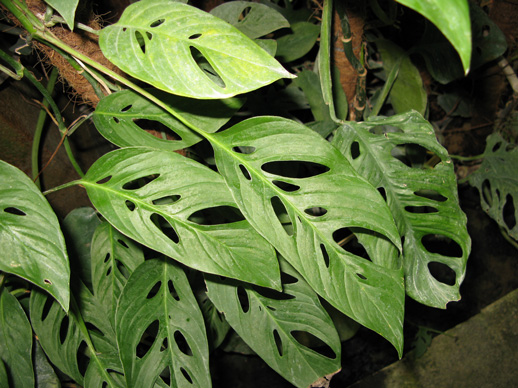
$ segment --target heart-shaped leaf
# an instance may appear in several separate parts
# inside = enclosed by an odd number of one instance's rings
[[[0,225],[0,245],[4,248],[0,260],[0,271],[11,273],[21,277],[48,291],[67,311],[69,303],[69,286],[70,270],[63,236],[56,216],[49,204],[33,182],[21,171],[5,162],[0,160]]]
[[[218,18],[186,4],[165,0],[142,0],[127,7],[118,22],[101,30],[99,44],[105,56],[112,62],[130,75],[149,83],[159,89],[182,96],[198,98],[225,98],[257,89],[284,77],[293,78],[279,63],[239,30]]]
[[[3,387],[13,386],[14,387],[34,387],[34,376],[32,360],[31,356],[32,352],[32,329],[25,313],[22,307],[18,301],[3,285],[0,289],[0,361],[7,366],[5,384],[0,384]],[[4,380],[0,377],[0,383]]]
[[[281,268],[284,279],[282,293],[273,291],[267,293],[260,289],[234,282],[227,282],[219,280],[213,276],[207,277],[208,296],[220,311],[224,312],[226,320],[245,342],[272,368],[297,387],[304,388],[319,378],[340,369],[340,340],[332,321],[312,289],[290,265],[281,259]],[[318,352],[311,348],[308,340],[314,340],[318,346]]]
[[[124,90],[105,97],[98,103],[93,118],[97,129],[107,140],[120,147],[137,146],[145,145],[156,149],[175,150],[186,148],[202,140],[202,138],[161,108],[140,95],[130,90]],[[222,100],[198,100],[194,102],[192,99],[176,96],[155,90],[151,92],[174,109],[186,120],[196,127],[201,128],[206,132],[213,133],[222,127],[244,103],[244,99],[234,98]],[[162,139],[154,136],[152,130],[163,135]]]
[[[487,138],[486,149],[484,155],[484,159],[480,167],[469,179],[470,184],[474,186],[479,190],[482,209],[502,227],[508,232],[511,237],[518,240],[518,173],[517,169],[518,163],[518,148],[504,140],[500,134],[492,134]]]
[[[116,321],[118,345],[128,387],[152,387],[156,381],[161,381],[161,373],[170,379],[168,386],[179,387],[211,387],[208,359],[208,346],[203,317],[184,272],[178,265],[168,259],[152,259],[141,264],[130,277],[120,299]]]
[[[131,240],[113,228],[109,223],[105,222],[97,227],[91,243],[92,252],[91,256],[93,291],[97,298],[111,312],[110,319],[113,326],[115,322],[115,312],[120,295],[129,276],[144,260],[144,255],[140,247]]]
[[[96,161],[82,181],[93,204],[114,227],[136,241],[200,271],[226,276],[272,288],[279,288],[280,284],[277,259],[273,248],[242,218],[222,177],[208,168],[176,153],[146,148],[127,148],[114,151]],[[208,222],[203,216],[204,211],[221,212],[228,220],[221,218]]]
[[[208,136],[215,150],[216,163],[220,172],[224,176],[238,206],[256,230],[260,232],[304,278],[314,290],[338,309],[363,325],[380,333],[392,342],[398,351],[402,350],[402,324],[404,297],[403,279],[399,264],[393,255],[397,250],[370,257],[371,261],[342,249],[337,243],[352,232],[374,235],[369,244],[379,239],[390,245],[400,246],[399,236],[391,214],[381,195],[365,180],[358,175],[340,152],[312,130],[293,121],[275,117],[259,117],[244,121],[223,132]]]
[[[437,142],[433,128],[419,113],[413,111],[388,118],[375,118],[367,122],[361,123],[349,122],[338,129],[333,142],[349,160],[358,173],[368,179],[375,187],[384,192],[401,235],[404,239],[403,254],[407,294],[418,301],[431,306],[444,308],[447,302],[460,299],[459,287],[465,275],[466,263],[470,250],[470,239],[466,229],[466,217],[458,204],[457,185],[452,163],[446,150]]]

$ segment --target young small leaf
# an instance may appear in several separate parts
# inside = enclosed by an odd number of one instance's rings
[[[74,22],[76,10],[80,0],[45,0],[45,2],[57,11],[58,11],[65,21],[70,29],[73,30],[74,28]]]

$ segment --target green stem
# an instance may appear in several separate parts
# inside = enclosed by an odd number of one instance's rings
[[[513,239],[509,234],[505,228],[501,227],[500,228],[501,233],[505,240],[509,242],[514,248],[518,250],[518,242]]]
[[[407,56],[403,54],[397,61],[394,65],[390,72],[384,85],[378,98],[375,103],[375,104],[370,112],[369,116],[377,116],[379,113],[396,79],[397,78],[402,60]]]
[[[467,156],[463,156],[450,154],[450,158],[461,161],[472,161],[482,159],[485,157],[485,153],[480,155],[465,157]]]
[[[66,188],[67,188],[81,184],[83,182],[80,180],[76,180],[74,181],[68,182],[62,185],[55,187],[44,192],[43,193],[44,196]]]
[[[38,119],[32,145],[32,151],[31,155],[32,163],[32,176],[35,183],[41,191],[41,185],[40,180],[38,176],[39,170],[39,152],[41,143],[41,139],[46,119],[47,113],[45,109],[41,109]],[[53,68],[46,89],[50,96],[53,90],[59,73],[57,68]],[[45,97],[42,102],[43,106],[48,108],[49,102]]]

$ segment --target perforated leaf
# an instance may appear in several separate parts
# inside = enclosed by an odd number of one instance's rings
[[[518,240],[518,227],[517,223],[518,217],[518,148],[504,140],[500,134],[494,133],[487,138],[486,147],[482,164],[478,170],[469,177],[469,183],[479,189],[482,209],[487,213],[516,240]]]
[[[222,20],[191,6],[182,3],[165,0],[142,0],[127,7],[117,23],[107,27],[101,31],[99,44],[104,54],[108,59],[130,75],[145,81],[162,90],[179,95],[198,98],[224,98],[251,91],[271,83],[283,77],[293,77],[272,57],[237,29]]]
[[[122,294],[117,312],[116,326],[119,349],[128,387],[151,387],[160,380],[160,373],[169,378],[171,387],[211,387],[208,359],[208,347],[203,318],[186,276],[181,268],[170,260],[154,259],[142,263],[130,277]]]
[[[369,260],[343,250],[337,243],[336,233],[347,228],[365,234],[372,234],[372,240],[366,244],[368,250],[376,240],[381,240],[390,245],[400,246],[399,235],[389,210],[380,194],[354,171],[343,155],[315,132],[293,121],[275,117],[261,117],[247,120],[209,138],[215,149],[216,163],[220,172],[225,178],[240,209],[256,230],[260,232],[305,279],[316,292],[345,314],[386,337],[401,351],[403,305],[404,293],[402,273],[394,253],[398,249],[388,250],[382,255],[372,255]],[[296,173],[298,168],[302,174]]]
[[[162,109],[140,95],[130,90],[125,90],[104,97],[97,106],[93,118],[97,129],[107,140],[121,147],[146,145],[157,149],[176,150],[188,147],[202,140],[202,138]],[[200,100],[194,101],[188,98],[180,97],[154,90],[152,93],[171,106],[193,125],[210,133],[215,132],[223,126],[244,103],[244,99],[234,98],[222,100]],[[159,134],[162,138],[152,135]]]
[[[68,311],[69,299],[69,284],[70,270],[63,236],[56,216],[49,204],[33,182],[21,171],[5,162],[0,160],[0,244],[3,250],[0,256],[0,271],[11,273],[21,277],[44,289],[54,296],[64,308]]]
[[[433,127],[414,111],[388,118],[375,118],[368,122],[360,123],[349,122],[341,127],[337,132],[333,142],[349,160],[358,173],[367,178],[375,187],[384,192],[400,233],[404,239],[403,250],[403,258],[407,294],[418,301],[431,306],[444,308],[447,302],[460,299],[459,287],[465,275],[466,263],[470,250],[471,241],[466,229],[466,217],[458,205],[457,185],[452,163],[447,152],[436,140]]]
[[[109,223],[105,222],[97,227],[91,243],[92,254],[91,256],[93,291],[97,298],[110,312],[110,319],[113,326],[115,319],[115,312],[120,295],[129,276],[144,260],[144,255],[140,247],[131,240],[113,228]]]
[[[214,8],[209,13],[229,23],[234,26],[251,39],[259,38],[284,27],[289,27],[289,23],[283,15],[272,8],[263,4],[246,1],[231,1],[233,2],[224,3]]]
[[[92,202],[99,212],[117,229],[136,241],[200,271],[231,277],[265,286],[276,288],[280,286],[277,258],[273,249],[239,214],[229,191],[220,175],[200,164],[176,153],[146,148],[126,148],[109,153],[95,162],[82,181]],[[213,220],[214,225],[207,224],[203,219],[198,220],[199,212],[223,210],[223,216],[232,216],[235,212],[235,218]]]
[[[0,287],[0,360],[7,368],[5,385],[0,384],[3,387],[14,386],[12,387],[29,388],[34,387],[34,374],[32,362],[32,330],[30,324],[24,311],[18,300],[4,287]],[[0,376],[0,383],[4,380]]]
[[[262,289],[250,287],[236,282],[225,282],[212,277],[207,278],[208,296],[220,311],[224,312],[227,321],[245,342],[272,368],[297,387],[305,388],[322,376],[337,371],[340,367],[340,340],[330,317],[321,305],[317,295],[293,268],[281,259],[281,269],[285,278],[282,292],[265,293]],[[316,351],[310,347],[311,339],[320,346]]]

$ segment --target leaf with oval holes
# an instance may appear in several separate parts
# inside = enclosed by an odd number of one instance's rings
[[[274,9],[266,5],[247,1],[232,1],[234,2],[224,3],[219,5],[210,11],[211,14],[229,23],[234,26],[251,39],[260,38],[282,28],[289,27],[289,23],[283,15]]]
[[[172,150],[182,149],[193,145],[202,140],[202,138],[161,108],[157,106],[149,100],[130,90],[124,90],[104,97],[97,105],[93,118],[96,128],[107,140],[120,147],[137,146],[143,145],[157,149]],[[244,99],[232,98],[221,100],[193,100],[188,98],[176,96],[152,89],[151,93],[169,105],[191,124],[209,133],[215,132],[225,124],[244,103]],[[158,132],[163,138],[159,138],[146,130]]]
[[[394,254],[400,246],[400,238],[388,207],[379,193],[365,180],[356,173],[342,154],[314,131],[293,121],[276,117],[257,117],[242,122],[209,138],[214,146],[217,168],[225,178],[240,209],[255,229],[261,233],[304,278],[317,293],[342,312],[363,325],[385,336],[398,350],[402,350],[402,327],[404,292],[402,272]],[[395,247],[392,252],[372,257],[370,261],[343,250],[334,240],[333,233],[343,227],[360,228],[374,235],[370,242],[382,240]],[[289,225],[283,225],[285,219],[289,219]]]
[[[210,14],[188,5],[167,0],[142,0],[127,7],[118,22],[101,30],[99,43],[102,51],[108,59],[127,73],[162,90],[185,97],[220,99],[251,91],[271,83],[281,78],[294,78],[277,61],[236,28]]]
[[[460,299],[459,287],[465,275],[466,265],[471,243],[466,227],[466,217],[458,204],[457,185],[452,163],[447,152],[436,140],[433,128],[419,113],[413,111],[388,118],[374,118],[368,122],[358,123],[350,122],[339,128],[333,142],[349,160],[358,173],[365,177],[385,195],[401,235],[404,239],[403,250],[403,258],[407,294],[423,304],[444,308],[447,302]],[[434,272],[436,267],[441,267],[446,276]]]
[[[0,215],[0,245],[4,248],[0,260],[0,271],[14,274],[31,282],[47,291],[67,310],[70,296],[69,289],[70,269],[64,240],[57,217],[47,201],[32,181],[21,171],[5,162],[0,160]]]
[[[33,329],[50,361],[63,372],[69,376],[78,384],[87,388],[106,386],[121,387],[120,376],[122,369],[117,350],[115,330],[110,321],[109,306],[106,306],[78,279],[74,284],[71,308],[68,315],[46,294],[37,290],[31,291],[30,306],[30,316]]]
[[[518,240],[518,173],[517,169],[518,163],[518,147],[504,140],[500,134],[494,133],[487,138],[484,159],[479,169],[469,177],[469,183],[474,186],[479,190],[482,209],[503,228],[507,231],[508,234],[516,240]]]
[[[0,375],[0,385],[4,387],[12,386],[15,387],[34,387],[34,374],[31,353],[32,355],[32,329],[25,313],[19,302],[3,285],[0,289],[0,361],[3,361],[7,367],[5,385],[1,384],[2,380]],[[12,385],[8,385],[9,380]]]
[[[209,353],[203,317],[184,272],[177,264],[167,259],[152,259],[141,264],[130,277],[122,293],[117,311],[116,323],[117,337],[127,385],[133,387],[151,387],[161,379],[161,374],[166,371],[171,380],[168,386],[181,387],[192,386],[209,388],[211,385],[208,361]]]
[[[272,291],[249,286],[233,281],[223,281],[213,276],[206,276],[208,295],[219,311],[223,312],[228,322],[239,335],[266,363],[291,383],[300,388],[304,388],[319,378],[340,369],[341,343],[332,321],[313,290],[292,267],[281,259],[281,269],[284,280],[283,285],[283,292]]]
[[[96,208],[115,228],[136,241],[175,259],[192,268],[202,271],[230,277],[268,287],[279,288],[280,284],[277,259],[273,248],[241,216],[241,221],[226,220],[216,221],[212,224],[194,219],[198,212],[212,209],[216,210],[223,208],[230,216],[231,210],[238,211],[230,193],[221,176],[203,165],[176,153],[146,148],[126,148],[111,152],[96,161],[81,182],[85,187],[89,197]]]
[[[103,305],[109,307],[111,324],[115,323],[115,312],[120,294],[126,283],[129,276],[144,260],[144,255],[141,247],[113,228],[109,223],[105,222],[97,227],[91,243],[92,252],[91,256],[93,291],[97,298]]]

